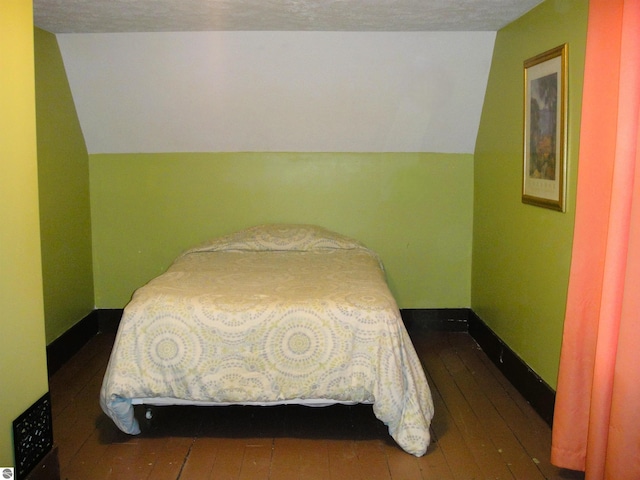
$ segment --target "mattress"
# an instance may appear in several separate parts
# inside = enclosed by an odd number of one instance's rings
[[[400,317],[399,309],[387,285],[380,257],[359,242],[313,225],[261,225],[222,237],[186,251],[175,260],[167,271],[137,290],[125,308],[102,385],[100,401],[103,410],[123,432],[134,434],[141,433],[133,408],[134,403],[216,405],[370,403],[377,418],[384,422],[395,441],[407,452],[417,456],[424,455],[430,440],[429,427],[433,414],[433,403],[425,374]]]

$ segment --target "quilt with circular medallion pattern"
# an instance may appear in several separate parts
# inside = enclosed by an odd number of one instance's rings
[[[389,432],[401,448],[416,456],[424,455],[430,440],[429,427],[433,414],[433,402],[425,375],[391,293],[378,255],[357,241],[313,225],[262,225],[231,234],[191,249],[178,257],[167,271],[137,290],[125,309],[102,386],[100,402],[104,411],[125,433],[138,434],[141,430],[134,416],[133,399],[173,399],[196,404],[255,404],[302,403],[316,399],[329,403],[372,403],[375,416],[387,425]]]

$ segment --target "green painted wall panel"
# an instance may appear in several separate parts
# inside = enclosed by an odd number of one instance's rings
[[[390,285],[401,307],[416,308],[467,307],[470,302],[471,247],[473,186],[473,156],[465,154],[381,153],[167,153],[163,154],[110,154],[90,155],[90,169],[96,303],[99,308],[118,308],[125,305],[134,290],[165,270],[175,256],[188,247],[213,237],[255,224],[278,222],[315,223],[359,239],[379,253],[385,264]]]
[[[472,293],[472,308],[513,350],[549,384],[555,389],[565,309],[575,209],[575,185],[577,172],[581,101],[588,3],[583,0],[549,0],[498,32],[475,152]],[[562,43],[568,43],[569,78],[568,139],[568,189],[566,214],[524,204],[521,200],[523,141],[523,61]]]
[[[45,321],[47,343],[50,343],[94,309],[88,155],[55,35],[35,28],[35,71],[39,193]]]

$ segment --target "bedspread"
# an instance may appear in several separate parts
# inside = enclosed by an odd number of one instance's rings
[[[418,456],[424,454],[430,441],[429,428],[434,406],[422,367],[400,317],[398,307],[388,288],[378,255],[360,244],[340,236],[318,239],[317,227],[287,227],[269,228],[267,241],[262,227],[257,231],[249,230],[190,250],[179,256],[166,272],[136,291],[125,309],[101,389],[100,405],[121,430],[134,435],[140,432],[131,401],[137,398],[164,398],[216,403],[281,402],[297,399],[326,399],[336,402],[372,403],[375,416],[387,425],[390,434],[405,451]]]

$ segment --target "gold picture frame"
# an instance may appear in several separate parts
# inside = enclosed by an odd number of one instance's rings
[[[567,44],[564,44],[524,61],[524,151],[522,185],[522,202],[563,212],[566,204],[566,174],[567,168],[566,147],[567,103]]]

